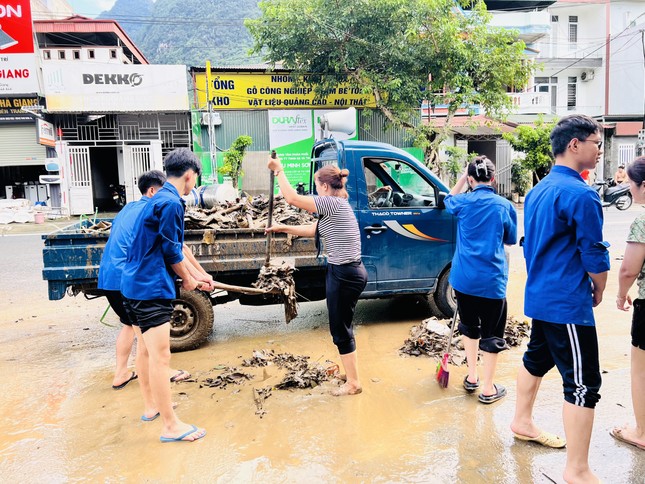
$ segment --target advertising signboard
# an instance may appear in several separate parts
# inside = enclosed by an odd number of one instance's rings
[[[38,143],[42,145],[54,147],[56,142],[55,135],[54,125],[53,124],[42,119],[37,119],[37,129]]]
[[[181,65],[139,65],[86,63],[80,62],[72,63],[49,61],[43,64],[44,89],[48,112],[130,112],[153,111],[188,111],[188,98],[186,68]]]
[[[38,88],[37,64],[34,49],[30,0],[0,0],[0,95],[9,94],[38,93]]]
[[[206,73],[195,73],[195,80],[197,91],[197,101],[199,109],[205,109],[207,105],[206,91],[211,99],[213,108],[218,110],[229,109],[286,109],[290,110],[307,108],[332,109],[342,109],[350,107],[375,107],[375,101],[372,95],[362,93],[360,89],[352,88],[341,85],[333,89],[325,99],[315,99],[313,88],[304,86],[296,87],[291,76],[287,74],[267,73],[234,73],[213,71],[210,77],[210,84],[206,90],[207,78]]]
[[[4,96],[0,95],[0,124],[10,122],[32,122],[33,116],[23,109],[24,106],[26,108],[39,106],[39,100],[37,96]]]
[[[270,147],[276,150],[290,183],[294,185],[301,182],[308,186],[310,174],[310,168],[311,152],[314,142],[320,139],[318,129],[320,116],[332,111],[330,110],[268,110]],[[357,139],[356,128],[351,136],[344,133],[331,132],[330,136],[336,139]]]

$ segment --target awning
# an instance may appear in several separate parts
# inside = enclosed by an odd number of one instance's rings
[[[640,130],[643,129],[643,122],[637,121],[628,122],[624,121],[622,122],[616,122],[615,130],[615,136],[637,136]]]
[[[514,131],[516,124],[508,122],[504,123],[494,120],[483,115],[478,115],[474,116],[456,116],[451,119],[449,127],[452,132],[463,135],[499,135],[502,133]],[[423,119],[424,124],[440,127],[445,126],[447,117],[435,117],[433,118],[427,118]]]

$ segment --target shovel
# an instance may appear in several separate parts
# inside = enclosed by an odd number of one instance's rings
[[[274,194],[275,174],[272,169],[270,172],[269,205],[268,206],[268,213],[267,228],[270,228],[272,225],[274,202]],[[268,232],[267,235],[266,249],[265,266],[267,268],[270,264],[271,248],[272,236],[272,232]],[[271,158],[274,159],[277,157],[276,151],[272,149],[271,154]]]

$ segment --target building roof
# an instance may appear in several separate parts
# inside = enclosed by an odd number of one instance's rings
[[[497,121],[482,115],[477,115],[473,116],[454,116],[450,121],[450,130],[455,133],[463,135],[499,135],[502,133],[513,131],[517,125],[509,121],[503,122]],[[432,117],[423,119],[424,124],[430,124],[434,126],[441,127],[446,126],[446,117]]]
[[[128,57],[136,64],[149,64],[148,60],[116,21],[108,19],[93,19],[79,15],[75,15],[64,19],[34,20],[34,31],[37,35],[39,47],[100,46],[121,46]]]

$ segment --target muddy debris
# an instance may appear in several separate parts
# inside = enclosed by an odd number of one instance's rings
[[[101,221],[88,227],[81,226],[80,230],[82,234],[83,233],[89,233],[87,234],[96,233],[109,233],[111,229],[112,223],[108,221]]]
[[[234,367],[225,367],[222,373],[214,378],[208,377],[201,382],[199,386],[201,388],[205,387],[225,389],[230,384],[234,384],[239,385],[246,381],[251,380],[254,376],[247,373],[242,372],[238,369]]]
[[[272,393],[272,387],[266,387],[261,389],[253,388],[253,397],[256,407],[255,414],[262,418],[267,412],[264,408],[264,401],[270,397]]]
[[[421,324],[413,326],[410,330],[409,336],[399,350],[400,355],[437,357],[439,360],[444,354],[451,320],[439,320],[433,317],[423,321]],[[526,321],[522,321],[510,316],[507,320],[504,338],[509,347],[517,347],[530,335],[530,324]],[[466,364],[466,357],[463,344],[463,337],[456,328],[451,347],[449,363],[455,366],[461,366]]]
[[[185,229],[189,230],[198,229],[263,229],[267,226],[269,198],[264,194],[253,197],[247,196],[232,202],[217,203],[213,208],[205,209],[190,206],[185,212]],[[311,214],[288,205],[282,196],[278,195],[274,198],[273,219],[274,223],[289,225],[311,224],[316,220]]]
[[[280,382],[273,387],[279,389],[299,388],[302,389],[315,387],[330,379],[331,374],[320,364],[316,362],[310,363],[310,356],[302,355],[296,355],[289,353],[281,353],[277,354],[272,350],[254,350],[252,358],[243,360],[242,366],[251,367],[262,367],[272,364],[281,369],[286,370],[286,374]]]
[[[297,302],[295,287],[295,282],[293,277],[294,267],[286,263],[279,265],[266,265],[262,267],[257,281],[251,285],[254,287],[269,292],[277,292],[281,298],[285,309],[285,319],[287,324],[298,315]]]

